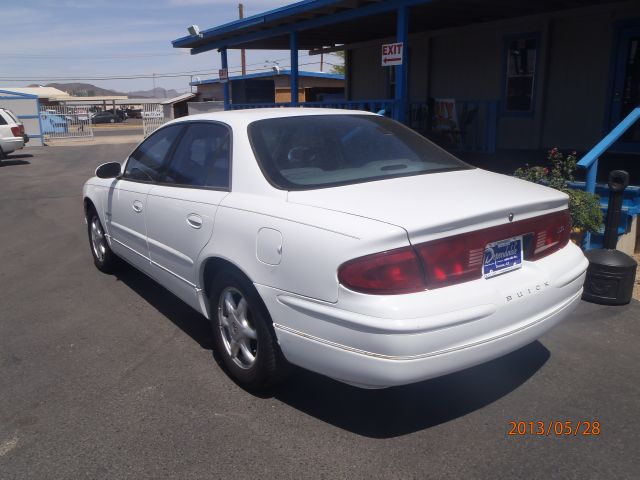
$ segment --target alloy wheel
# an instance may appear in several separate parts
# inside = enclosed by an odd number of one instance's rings
[[[92,218],[91,225],[91,241],[92,249],[98,261],[103,262],[106,254],[106,241],[104,232],[97,216]]]
[[[245,297],[237,288],[227,287],[221,292],[218,304],[218,325],[226,352],[236,365],[243,369],[249,369],[255,364],[258,351],[257,332],[251,320],[251,310]]]

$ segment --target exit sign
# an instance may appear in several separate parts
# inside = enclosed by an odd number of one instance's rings
[[[401,65],[403,62],[403,57],[404,47],[402,42],[399,43],[385,44],[382,45],[382,58],[381,62],[382,66],[392,66]]]

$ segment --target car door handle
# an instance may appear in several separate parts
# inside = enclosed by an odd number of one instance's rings
[[[201,216],[196,214],[189,214],[187,218],[187,224],[191,227],[195,229],[199,229],[202,227],[203,221]]]
[[[138,213],[142,212],[143,208],[143,205],[141,201],[137,200],[135,200],[132,205],[132,209],[137,213]]]

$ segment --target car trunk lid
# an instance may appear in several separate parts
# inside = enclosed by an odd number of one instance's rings
[[[539,215],[566,207],[569,198],[564,194],[549,188],[479,169],[469,169],[396,178],[322,189],[288,192],[289,202],[342,212],[376,220],[404,228],[413,244]]]

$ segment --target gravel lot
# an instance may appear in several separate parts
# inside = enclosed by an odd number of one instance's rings
[[[121,160],[132,148],[132,144],[87,146],[31,148],[0,165],[0,479],[8,479],[320,478],[638,478],[640,458],[640,302],[613,308],[582,303],[573,317],[535,343],[498,360],[456,374],[410,386],[379,391],[363,391],[308,372],[298,371],[285,387],[261,396],[249,395],[229,380],[213,360],[208,322],[144,275],[127,268],[116,276],[103,275],[92,266],[82,214],[81,185],[98,164],[112,159]],[[599,421],[601,435],[554,436],[509,435],[511,421]]]

